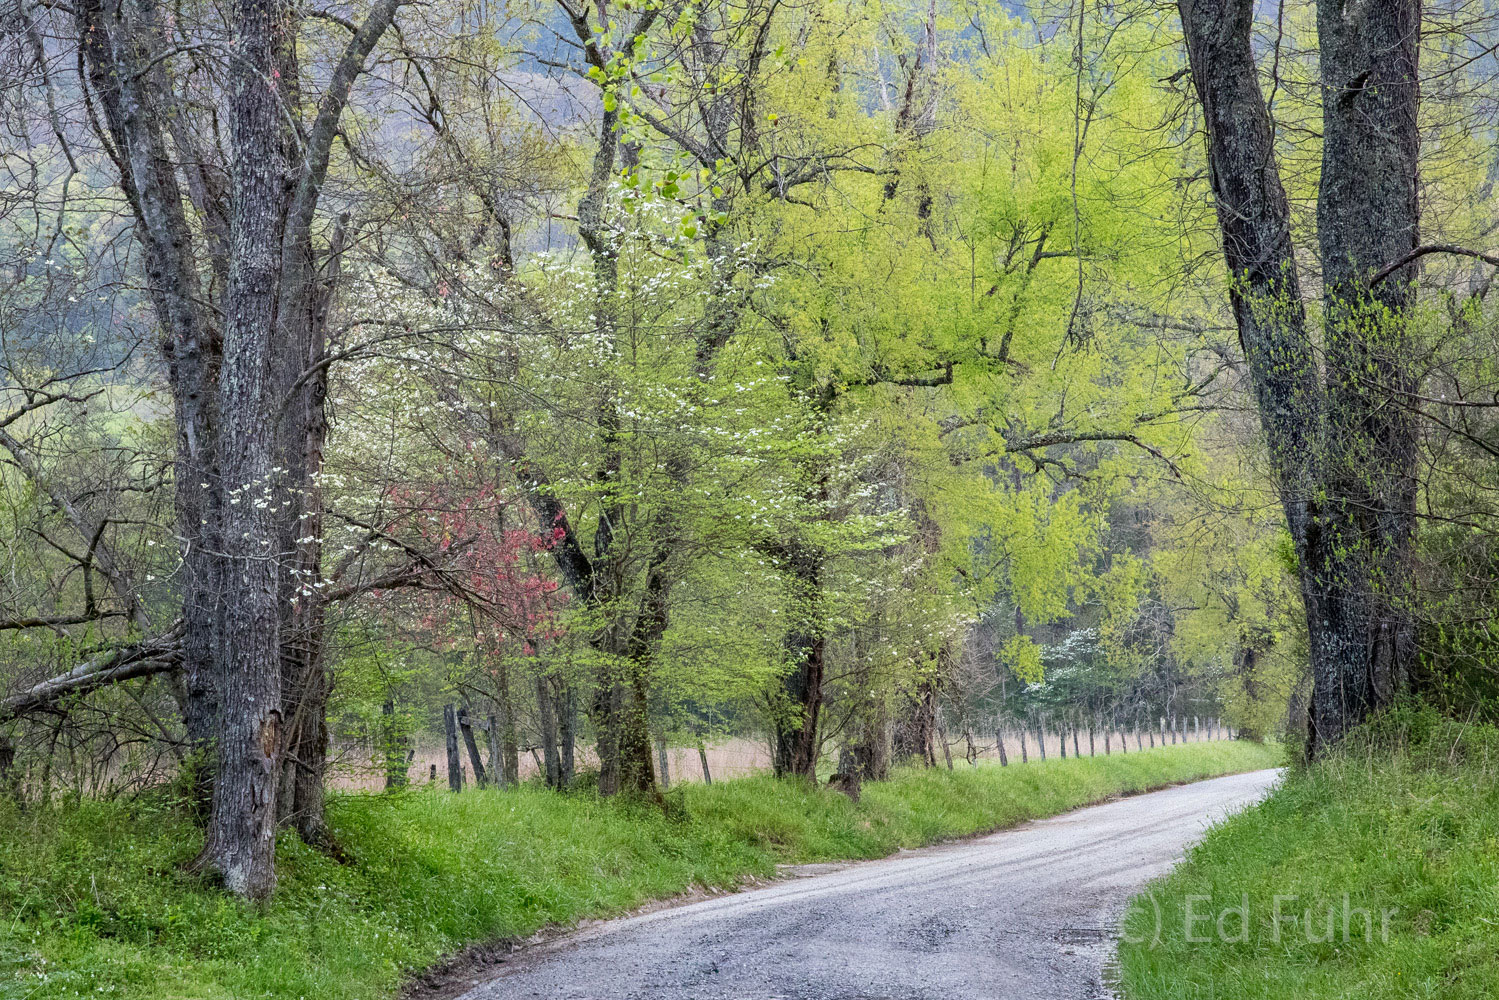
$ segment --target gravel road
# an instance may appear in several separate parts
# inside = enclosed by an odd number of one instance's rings
[[[797,877],[762,888],[611,921],[512,955],[496,979],[464,995],[464,1000],[926,1000],[1080,1000],[1109,996],[1102,969],[1112,949],[1112,930],[1131,895],[1172,866],[1213,821],[1264,796],[1279,774],[1269,770],[1194,783],[1098,805],[977,839],[844,866],[806,866]]]

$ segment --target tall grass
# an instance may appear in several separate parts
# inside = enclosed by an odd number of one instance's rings
[[[365,1000],[393,996],[404,978],[467,943],[530,934],[542,926],[613,914],[695,887],[728,888],[773,875],[778,863],[865,858],[1047,815],[1122,792],[1273,765],[1273,751],[1243,743],[1204,743],[1128,754],[1016,766],[901,771],[891,782],[868,785],[858,806],[837,793],[761,777],[674,789],[669,810],[535,789],[336,796],[330,802],[330,823],[348,857],[342,864],[284,837],[279,847],[280,887],[272,904],[258,909],[239,904],[184,871],[200,844],[198,829],[163,802],[87,803],[66,810],[0,815],[0,997],[263,998]]]
[[[1194,1000],[1436,998],[1459,1000],[1499,997],[1499,729],[1452,722],[1428,710],[1405,709],[1392,713],[1356,735],[1340,753],[1292,776],[1268,801],[1232,819],[1209,835],[1179,868],[1133,907],[1120,957],[1121,981],[1127,1000]],[[1247,933],[1241,936],[1237,915],[1225,919],[1225,941],[1211,922],[1195,922],[1192,933],[1206,942],[1186,939],[1186,900],[1194,894],[1193,915],[1242,908],[1249,919]],[[1275,896],[1283,897],[1277,922]]]

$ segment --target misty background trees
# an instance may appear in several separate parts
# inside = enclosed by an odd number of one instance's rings
[[[1463,712],[1487,707],[1492,682],[1495,358],[1491,309],[1494,149],[1490,15],[1478,6],[1203,3],[1045,6],[729,3],[309,4],[246,0],[228,8],[125,0],[19,3],[4,16],[0,486],[0,785],[28,803],[174,784],[206,829],[199,865],[247,897],[273,891],[276,828],[336,852],[322,815],[329,783],[359,772],[406,785],[418,743],[444,741],[491,785],[517,782],[527,757],[550,786],[659,797],[662,744],[702,751],[729,738],[759,743],[777,775],[879,779],[901,759],[937,763],[1041,726],[1099,744],[1195,717],[1320,746],[1409,689]]]

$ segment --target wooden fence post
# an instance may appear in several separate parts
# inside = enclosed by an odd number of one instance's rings
[[[491,713],[487,718],[486,728],[489,757],[489,774],[496,788],[505,788],[508,784],[503,763],[503,755],[500,744],[500,734],[497,716]]]
[[[659,778],[662,791],[670,790],[670,783],[669,766],[665,733],[657,733],[655,740],[657,747]]]
[[[458,745],[458,736],[455,712],[452,703],[444,706],[444,723],[446,742],[447,772],[450,791],[461,792],[463,787],[463,777]]]
[[[482,788],[487,786],[487,775],[480,754],[466,708],[459,708],[457,715],[457,722],[473,768],[476,787]]]
[[[703,740],[700,738],[697,743],[697,747],[699,755],[704,781],[706,785],[712,785],[712,780],[709,768],[709,764]]]

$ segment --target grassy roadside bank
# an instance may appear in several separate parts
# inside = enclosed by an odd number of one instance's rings
[[[1435,998],[1462,1000],[1499,997],[1499,728],[1458,724],[1427,711],[1403,710],[1358,735],[1349,751],[1292,776],[1270,799],[1211,832],[1182,865],[1135,902],[1120,951],[1121,983],[1126,1000],[1194,1000]],[[1186,900],[1195,894],[1193,936],[1207,940],[1187,940]],[[1246,933],[1236,912],[1227,915],[1220,935],[1217,916],[1241,908],[1248,918]],[[1160,939],[1152,945],[1159,911]]]
[[[534,790],[337,797],[330,805],[330,822],[352,861],[341,865],[285,839],[280,850],[281,884],[274,903],[260,912],[240,905],[182,872],[201,841],[195,828],[161,805],[88,803],[61,811],[0,815],[0,998],[119,996],[140,1000],[246,998],[372,1000],[393,995],[403,978],[467,943],[533,932],[544,925],[615,913],[698,886],[725,888],[774,873],[776,863],[865,858],[1049,815],[1117,794],[1276,765],[1279,751],[1243,743],[1210,743],[1021,766],[902,771],[890,782],[868,785],[858,806],[836,793],[757,777],[674,789],[672,818],[648,807]]]

